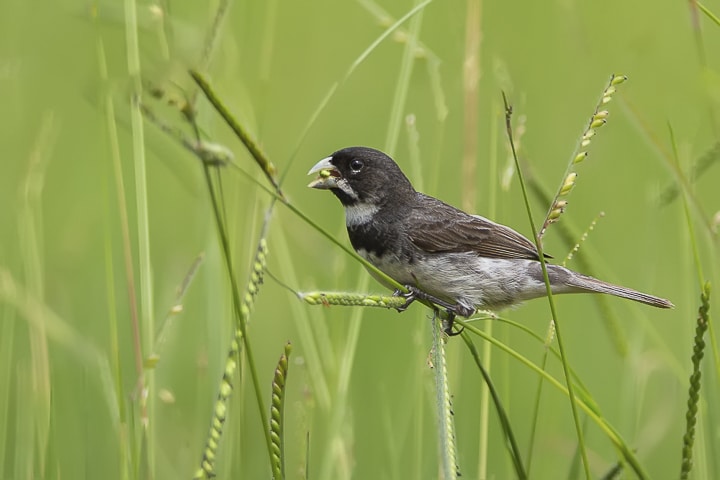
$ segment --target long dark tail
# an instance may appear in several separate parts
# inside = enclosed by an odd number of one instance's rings
[[[592,292],[608,294],[632,300],[656,307],[661,308],[673,308],[674,304],[667,300],[624,287],[612,284],[575,272],[571,272],[572,274],[565,281],[566,285],[572,288],[576,288],[583,292]]]

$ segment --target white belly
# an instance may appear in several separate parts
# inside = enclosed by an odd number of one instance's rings
[[[404,285],[412,285],[429,294],[449,302],[480,309],[501,309],[526,300],[546,296],[546,288],[543,282],[536,280],[529,274],[530,264],[537,266],[538,261],[519,259],[499,259],[480,257],[473,253],[455,253],[429,254],[421,261],[409,265],[395,257],[391,256],[381,259],[361,249],[358,253],[389,276]]]

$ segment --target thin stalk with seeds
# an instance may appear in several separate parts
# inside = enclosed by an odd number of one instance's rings
[[[348,292],[299,292],[295,294],[302,300],[311,305],[319,305],[328,306],[332,305],[349,306],[376,307],[390,309],[394,308],[399,309],[406,305],[407,301],[403,296],[388,296],[368,294],[359,294]]]
[[[697,419],[698,404],[700,399],[701,377],[700,364],[704,355],[705,347],[704,334],[709,328],[712,345],[716,345],[714,335],[714,329],[710,320],[709,311],[710,283],[704,280],[703,270],[693,220],[691,216],[688,199],[689,195],[685,192],[683,199],[684,212],[698,281],[701,286],[701,304],[698,310],[698,316],[696,326],[692,359],[693,371],[690,377],[686,417],[686,428],[683,438],[683,446],[681,455],[680,478],[684,480],[688,478],[692,467],[693,446],[695,439],[695,427]],[[679,171],[679,158],[675,136],[673,128],[669,125],[669,132],[673,156],[674,165]],[[715,355],[716,368],[718,365],[717,348],[712,348]]]
[[[182,302],[204,259],[204,255],[202,252],[193,262],[178,288],[172,307],[168,311],[157,332],[155,343],[150,354],[144,361],[146,368],[154,367],[159,359],[158,352],[166,340],[170,328],[173,324],[173,320],[183,309]]]
[[[217,452],[222,435],[229,402],[233,389],[233,378],[238,365],[238,359],[240,355],[240,346],[242,343],[242,332],[237,328],[226,357],[224,369],[213,412],[210,431],[205,443],[201,462],[199,467],[193,475],[193,480],[204,480],[209,479],[215,476],[215,464]]]
[[[710,323],[710,317],[709,313],[710,283],[706,282],[702,287],[701,296],[701,304],[699,308],[694,340],[693,354],[691,359],[693,366],[693,371],[690,376],[686,418],[686,427],[683,439],[680,478],[684,480],[688,479],[692,468],[693,446],[695,438],[695,426],[697,421],[698,407],[700,398],[701,380],[701,362],[704,355],[705,346],[704,335]]]
[[[592,221],[588,227],[583,233],[580,238],[577,242],[562,261],[562,265],[566,266],[567,262],[573,259],[575,255],[579,252],[582,245],[587,239],[589,235],[589,233],[593,231],[599,220],[605,216],[605,212],[600,212]]]
[[[276,367],[272,385],[272,394],[270,430],[273,448],[273,462],[272,467],[273,475],[275,480],[282,480],[285,476],[285,465],[284,442],[284,420],[285,390],[288,372],[289,358],[292,348],[290,342],[285,345],[284,352],[280,358]]]
[[[561,362],[563,366],[574,423],[580,451],[583,462],[585,477],[590,480],[591,476],[587,454],[584,443],[584,438],[581,427],[569,368],[562,338],[546,264],[543,252],[542,237],[536,230],[524,180],[515,149],[513,140],[511,120],[512,116],[512,108],[508,103],[503,91],[503,97],[506,114],[506,130],[516,167],[530,226],[537,249],[547,293],[550,309],[561,354]]]
[[[234,335],[227,355],[224,369],[214,408],[210,431],[204,448],[201,463],[193,478],[198,480],[212,478],[215,474],[214,469],[218,446],[221,439],[230,397],[233,389],[233,377],[239,363],[241,346],[245,345],[249,368],[251,376],[256,376],[253,358],[246,340],[245,325],[249,318],[250,311],[263,280],[264,269],[266,264],[267,246],[265,239],[268,227],[267,222],[261,236],[253,262],[247,287],[239,308],[236,308],[236,321]],[[265,426],[268,422],[262,409],[261,417],[267,442],[271,465],[273,461],[273,455],[270,434]],[[261,400],[259,391],[253,380],[257,400]],[[233,294],[233,299],[238,295]]]
[[[572,155],[567,167],[561,183],[551,203],[539,233],[540,238],[544,235],[549,225],[558,221],[568,204],[566,198],[574,187],[577,178],[576,167],[586,159],[588,154],[588,149],[599,128],[606,124],[609,113],[602,108],[611,101],[613,95],[616,91],[616,87],[626,81],[628,77],[621,75],[612,75],[598,102],[585,130],[582,135],[578,146]]]

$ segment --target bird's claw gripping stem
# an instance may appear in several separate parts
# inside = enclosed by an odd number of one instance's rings
[[[464,328],[456,332],[452,331],[455,315],[466,317],[470,317],[476,310],[460,304],[451,304],[445,301],[427,293],[411,285],[406,285],[407,293],[396,290],[393,295],[396,296],[403,296],[406,300],[405,304],[397,308],[398,312],[405,311],[414,301],[418,299],[427,301],[444,308],[448,314],[447,318],[443,319],[443,330],[446,335],[451,336],[459,335],[464,329]]]

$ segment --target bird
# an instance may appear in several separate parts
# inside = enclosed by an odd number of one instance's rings
[[[438,199],[417,191],[393,159],[381,151],[367,147],[358,146],[340,149],[315,164],[307,174],[319,174],[308,186],[315,189],[328,190],[338,198],[344,208],[346,227],[350,242],[359,255],[408,290],[403,311],[413,300],[423,299],[445,309],[450,322],[444,324],[446,333],[451,334],[454,316],[470,317],[478,310],[500,311],[532,299],[547,296],[539,253],[535,244],[511,228],[478,215],[469,214]],[[674,308],[668,300],[600,280],[574,271],[559,265],[546,263],[552,294],[585,293],[609,294],[660,308]],[[368,268],[371,275],[387,287],[394,288],[383,278]]]

